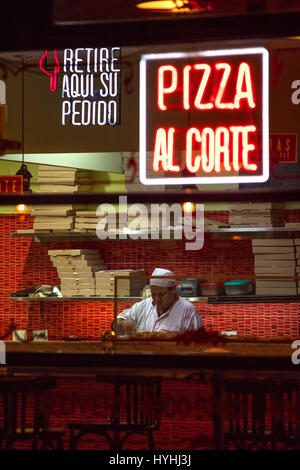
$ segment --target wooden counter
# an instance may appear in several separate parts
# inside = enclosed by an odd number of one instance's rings
[[[189,354],[203,357],[208,355],[217,353],[228,356],[268,356],[290,357],[292,351],[291,344],[283,342],[273,343],[261,341],[262,342],[243,342],[231,341],[227,343],[214,346],[210,344],[191,344],[189,345],[179,344],[174,341],[153,341],[143,340],[139,341],[123,340],[118,340],[114,341],[56,341],[34,342],[20,342],[8,341],[5,343],[7,353],[15,353],[22,352],[26,353],[75,354],[99,354],[107,352],[107,348],[111,347],[112,354],[130,354],[137,355],[141,354],[166,355],[172,354],[179,356]]]
[[[233,370],[264,371],[288,371],[294,375],[300,371],[300,365],[293,365],[291,358],[292,354],[295,350],[291,348],[291,343],[276,343],[260,342],[250,343],[230,342],[216,346],[208,345],[184,345],[169,341],[124,341],[88,342],[81,341],[71,342],[56,341],[42,342],[6,342],[6,366],[0,366],[14,371],[41,372],[60,374],[85,374],[90,375],[102,373],[110,373],[117,370],[121,373],[143,369],[143,373],[152,375],[158,373],[167,377],[189,376],[196,371],[228,371]]]

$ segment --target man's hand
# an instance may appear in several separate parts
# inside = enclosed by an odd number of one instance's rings
[[[113,329],[117,335],[123,335],[125,331],[125,320],[123,319],[116,319],[113,323]]]
[[[118,319],[114,322],[114,330],[117,336],[129,336],[136,332],[136,323],[130,320]]]

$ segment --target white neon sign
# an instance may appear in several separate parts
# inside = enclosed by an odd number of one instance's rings
[[[60,66],[57,51],[54,50],[55,65],[53,71],[47,70],[47,61],[48,52],[46,49],[39,62],[40,70],[48,76],[51,92],[55,92],[57,88],[58,77],[63,73],[61,80],[62,95],[61,120],[63,125],[67,124],[81,126],[96,125],[100,126],[107,125],[115,125],[120,123],[120,94],[121,85],[120,81],[121,65],[121,52],[120,47],[114,47],[112,48],[89,48],[65,49],[63,52],[63,67]]]
[[[120,47],[114,47],[110,49],[106,48],[78,48],[74,50],[68,49],[64,49],[64,60],[62,86],[62,125],[68,124],[80,126],[92,126],[115,125],[119,122],[119,102],[117,98],[120,91]]]

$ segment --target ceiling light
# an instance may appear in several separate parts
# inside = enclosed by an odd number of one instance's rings
[[[151,1],[140,1],[137,5],[137,7],[141,9],[152,10],[171,10],[184,7],[185,5],[189,3],[188,0],[153,0]]]
[[[137,8],[141,9],[154,11],[175,12],[186,12],[206,10],[210,10],[211,6],[207,0],[151,0],[153,1],[145,0],[141,0],[136,4]]]

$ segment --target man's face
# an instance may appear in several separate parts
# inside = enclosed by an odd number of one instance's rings
[[[173,302],[175,298],[176,292],[176,287],[168,287],[156,286],[152,285],[150,286],[152,298],[155,304],[159,310],[167,310],[168,308]]]

